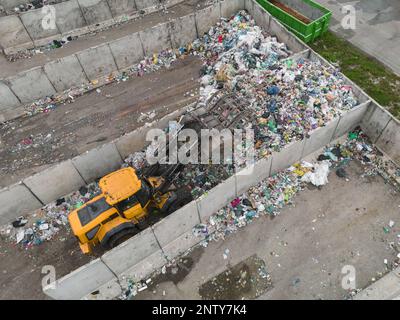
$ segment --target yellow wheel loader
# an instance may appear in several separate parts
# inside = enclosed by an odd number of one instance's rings
[[[167,190],[171,185],[171,175],[177,170],[179,166],[171,166],[163,176],[151,176],[140,178],[132,167],[124,168],[109,174],[101,179],[99,183],[101,194],[96,196],[81,207],[71,212],[68,217],[73,232],[79,241],[80,247],[83,253],[90,253],[93,247],[99,243],[107,249],[113,248],[134,235],[146,227],[149,213],[157,211],[164,215],[168,215],[193,200],[191,194],[187,189]]]

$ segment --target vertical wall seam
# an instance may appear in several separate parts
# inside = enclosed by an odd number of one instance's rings
[[[305,147],[307,139],[308,138],[305,138],[301,141],[303,141],[302,145],[302,149],[300,153],[300,157],[298,161],[301,161],[303,159],[304,155]]]
[[[106,44],[109,49],[115,65],[118,72],[119,70],[120,72],[120,69],[118,65],[115,57],[113,53],[109,42],[106,43]]]
[[[115,279],[121,290],[122,293],[123,289],[123,288],[118,276],[108,265],[103,259],[103,256],[100,256],[99,259],[113,275],[115,278]],[[106,285],[104,284],[106,283],[102,284],[102,285]]]
[[[33,39],[28,31],[27,27],[25,25],[22,20],[20,15],[17,15],[17,16],[19,20],[23,26],[29,37],[34,47],[36,47],[35,44],[34,40]]]
[[[85,22],[87,27],[91,26],[89,25],[83,10],[82,8],[79,0],[77,0],[77,3],[80,10],[82,14],[82,16]]]
[[[26,187],[29,191],[39,202],[43,207],[45,204],[30,188],[26,185],[24,181],[21,181],[21,184]]]
[[[72,165],[75,169],[79,175],[86,185],[90,183],[86,181],[78,169],[75,165],[73,159],[71,159],[71,163]]]
[[[78,62],[82,69],[83,73],[85,76],[88,82],[92,82],[91,81],[86,72],[86,71],[83,66],[77,54],[74,53],[73,56],[75,56]]]
[[[58,92],[58,91],[55,86],[50,79],[45,71],[44,66],[41,66],[40,68],[43,73],[44,74],[46,78],[49,82],[53,88],[56,93]],[[34,100],[36,99],[31,99]]]
[[[114,17],[113,13],[111,9],[111,7],[108,1],[109,0],[105,0],[106,3],[108,8],[109,8],[110,13],[113,19],[114,19]]]
[[[333,141],[337,130],[342,118],[342,116],[340,116],[338,121],[335,127],[335,129],[334,129],[330,139],[329,140],[328,145]],[[323,145],[322,147],[324,147]]]
[[[136,12],[137,10],[138,12],[138,6],[137,8],[136,0],[133,0]]]
[[[123,163],[124,163],[124,159],[121,154],[117,146],[117,144],[115,140],[111,142],[115,147],[116,150],[122,162]]]
[[[374,144],[378,142],[383,134],[387,128],[390,122],[391,123],[393,120],[393,118],[390,118],[386,125],[385,125],[383,129],[376,140],[375,140]]]
[[[139,39],[142,49],[143,54],[143,58],[147,57],[146,56],[146,53],[144,47],[143,42],[141,38],[141,34],[139,33],[141,33],[139,30],[138,35]]]
[[[12,88],[11,83],[10,84],[9,80],[5,79],[4,81],[3,79],[3,82],[9,89],[17,99],[19,101],[20,105],[24,105],[24,104],[17,94],[16,94]]]

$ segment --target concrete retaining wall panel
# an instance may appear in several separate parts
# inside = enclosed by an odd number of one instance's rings
[[[274,152],[273,155],[271,170],[271,175],[272,175],[280,171],[289,167],[297,162],[301,159],[303,152],[304,144],[304,140],[298,141],[292,143],[284,148],[279,152]]]
[[[119,275],[136,265],[146,258],[160,251],[161,250],[151,228],[147,228],[135,236],[129,239],[117,247],[106,253],[101,258],[114,273]]]
[[[57,60],[49,63],[44,66],[45,73],[58,92],[61,92],[70,88],[75,87],[88,82],[88,80],[79,62],[79,61],[75,55],[71,55]]]
[[[267,30],[266,31],[273,35],[277,37],[279,41],[285,43],[289,49],[293,51],[294,53],[302,51],[308,49],[308,47],[303,43],[295,36],[291,33],[281,24],[274,18],[264,11],[264,14],[269,16],[269,29]]]
[[[155,6],[160,4],[159,0],[135,0],[138,11],[139,10],[145,9],[149,7]]]
[[[34,194],[44,203],[49,203],[60,197],[77,190],[82,186],[86,184],[73,165],[71,159],[66,161],[37,174],[27,178],[23,181]]]
[[[361,122],[361,126],[362,130],[366,133],[371,140],[371,142],[375,143],[382,133],[392,118],[392,115],[374,102],[371,102]]]
[[[54,299],[61,300],[77,300],[94,291],[106,283],[114,279],[116,279],[114,275],[100,259],[96,259],[58,280],[54,289],[48,286],[43,291],[48,295]]]
[[[20,104],[19,100],[17,98],[7,85],[4,82],[0,81],[0,98],[1,96],[0,103],[0,110],[6,109],[6,108],[19,106]]]
[[[110,7],[112,15],[115,17],[117,17],[124,14],[127,14],[136,10],[135,0],[107,0],[108,3]]]
[[[42,205],[32,194],[27,187],[22,184],[16,184],[7,188],[0,190],[0,224],[3,225],[13,220],[22,215],[29,213],[34,210],[42,207]]]
[[[163,23],[148,29],[140,31],[140,38],[142,42],[144,50],[146,56],[149,56],[164,49],[170,48],[172,46],[171,41],[171,35],[170,35],[168,23]]]
[[[345,113],[341,116],[337,127],[334,134],[333,139],[336,139],[346,134],[350,131],[352,130],[360,124],[368,108],[369,102],[366,102],[349,111]]]
[[[56,93],[55,89],[49,80],[41,67],[38,67],[27,71],[22,72],[15,76],[11,78],[7,79],[13,92],[16,94],[22,103],[28,103],[34,100],[42,98],[46,96],[50,96]]]
[[[138,32],[112,42],[109,45],[119,70],[127,68],[139,62],[143,59],[143,49]]]
[[[127,287],[125,281],[128,279],[137,282],[141,280],[146,278],[155,271],[159,269],[168,262],[165,257],[163,252],[161,250],[157,250],[157,251],[148,256],[137,263],[122,273],[117,275],[118,276],[123,287]]]
[[[173,240],[173,241],[162,247],[162,249],[164,253],[168,260],[171,260],[184,253],[189,249],[201,242],[203,240],[201,237],[197,237],[193,235],[192,230],[190,230]]]
[[[257,25],[261,27],[263,30],[268,31],[269,25],[269,19],[270,17],[265,11],[259,4],[255,2],[254,4],[253,11],[253,17]]]
[[[94,80],[100,77],[108,75],[118,70],[116,65],[109,46],[106,44],[104,44],[99,46],[87,49],[76,54],[81,64],[84,69],[86,74],[90,80]]]
[[[334,133],[339,122],[339,118],[336,118],[323,127],[321,127],[312,132],[309,138],[306,139],[303,152],[302,157],[305,157],[314,152],[318,150],[322,147],[328,145],[332,140]]]
[[[120,167],[123,162],[114,143],[110,143],[89,151],[84,154],[72,159],[72,162],[84,180],[89,183],[103,176],[120,168]]]
[[[4,7],[4,8],[8,10],[9,9],[13,9],[17,6],[21,5],[22,4],[26,4],[27,2],[27,0],[0,0],[0,5]]]
[[[244,0],[225,0],[220,3],[221,17],[228,18],[232,17],[235,14],[239,11],[244,9],[245,7],[245,5]]]
[[[139,151],[147,144],[145,140],[146,139],[146,135],[149,129],[150,128],[142,128],[144,127],[138,129],[121,137],[117,140],[116,139],[115,143],[119,152],[124,159],[133,153]]]
[[[376,143],[376,145],[390,157],[396,164],[400,165],[400,122],[393,118],[388,124],[385,129]]]
[[[86,22],[84,18],[81,10],[77,1],[78,0],[72,0],[64,2],[54,5],[56,12],[56,23],[60,32],[63,33],[67,33],[73,30],[85,27],[86,26]]]
[[[112,15],[110,9],[106,0],[78,0],[80,6],[84,16],[87,25],[92,25],[106,21],[112,19]]]
[[[219,3],[217,3],[213,5],[198,11],[196,11],[195,16],[198,34],[199,37],[201,37],[213,26],[219,21],[221,16],[221,12]]]
[[[253,167],[246,168],[236,173],[235,178],[236,176],[236,195],[238,196],[242,194],[247,191],[249,187],[257,185],[260,182],[270,176],[270,171],[271,167],[272,157],[268,157],[270,158],[265,158],[261,159],[255,163]]]
[[[212,189],[204,195],[197,200],[197,203],[200,216],[201,222],[205,222],[209,217],[223,207],[229,202],[236,198],[236,179],[234,175]]]
[[[252,15],[253,15],[254,5],[254,1],[252,0],[245,0],[244,2],[244,6],[245,10],[246,10]]]
[[[43,28],[42,23],[43,19],[49,14],[41,10],[43,9],[37,9],[21,13],[20,17],[24,25],[30,36],[33,40],[37,40],[56,36],[60,34],[57,25],[53,28]]]
[[[30,37],[21,21],[18,16],[6,16],[0,18],[0,46],[4,49],[21,46],[24,47],[33,47],[33,43]]]
[[[173,241],[186,232],[190,231],[194,225],[200,223],[197,206],[194,200],[188,204],[167,217],[163,219],[152,227],[155,235],[161,247],[162,247]]]
[[[169,27],[170,25],[171,39],[172,43],[172,47],[178,48],[187,44],[191,42],[197,38],[196,24],[195,19],[195,14],[191,14],[186,16],[182,17],[170,22]]]

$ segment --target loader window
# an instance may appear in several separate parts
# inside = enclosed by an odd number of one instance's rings
[[[110,209],[112,207],[105,201],[105,197],[100,199],[92,203],[90,203],[83,207],[82,209],[78,210],[78,216],[82,226],[84,226],[97,217],[102,213]]]
[[[142,180],[141,187],[141,188],[136,194],[136,196],[142,207],[143,209],[146,205],[150,200],[151,192],[150,187],[146,181]]]
[[[139,202],[136,197],[135,195],[132,196],[120,202],[116,205],[119,211],[123,213],[125,211],[133,207],[138,204],[139,204]]]

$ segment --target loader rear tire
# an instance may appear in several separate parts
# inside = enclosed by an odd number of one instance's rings
[[[136,228],[131,228],[127,229],[124,229],[114,235],[109,239],[108,243],[108,247],[111,249],[116,247],[130,238],[137,234],[140,231]]]

